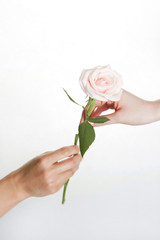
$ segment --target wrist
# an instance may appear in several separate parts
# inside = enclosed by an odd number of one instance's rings
[[[156,100],[156,101],[151,102],[152,108],[152,113],[154,117],[154,121],[156,121],[160,120],[160,100]]]
[[[12,187],[14,190],[15,199],[19,202],[24,200],[29,197],[31,196],[26,192],[24,187],[22,175],[20,170],[19,172],[19,169],[13,172],[9,175],[10,179],[10,184],[11,182]]]
[[[12,208],[27,197],[27,196],[23,190],[22,186],[21,188],[20,179],[18,173],[14,172],[11,173],[2,179],[0,181],[0,217],[1,217]]]

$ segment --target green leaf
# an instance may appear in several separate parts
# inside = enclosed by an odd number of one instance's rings
[[[104,123],[110,120],[111,119],[109,119],[105,117],[104,117],[99,116],[95,118],[88,118],[89,123],[90,122],[97,123]]]
[[[79,135],[80,145],[80,149],[82,157],[83,157],[85,153],[88,149],[95,139],[95,132],[93,126],[92,126],[87,122],[89,121],[85,121],[79,125]]]
[[[74,103],[82,107],[83,108],[85,107],[81,105],[74,101],[67,92],[63,87],[63,89],[64,91],[70,100]]]

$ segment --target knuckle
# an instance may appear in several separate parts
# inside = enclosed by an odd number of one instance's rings
[[[46,171],[42,171],[41,175],[44,182],[48,185],[49,185],[49,179],[48,172]]]
[[[74,157],[72,161],[73,162],[73,166],[76,166],[78,164],[78,160],[77,157]]]
[[[58,185],[53,187],[50,189],[51,194],[52,194],[56,193],[59,189],[59,186]]]
[[[55,187],[51,187],[49,190],[49,193],[52,194],[56,193],[56,188]]]
[[[82,159],[82,157],[79,153],[78,155],[78,163],[80,163]]]
[[[46,155],[50,153],[52,151],[47,151],[42,154],[42,155]]]
[[[77,155],[74,159],[73,163],[74,161],[74,165],[79,165],[81,160],[81,156],[79,155]]]
[[[62,155],[67,156],[70,154],[69,148],[68,147],[64,147],[60,149]]]
[[[75,156],[72,160],[71,158],[71,167],[74,168],[78,163],[77,158]]]
[[[60,150],[62,155],[67,156],[69,156],[74,155],[72,154],[76,152],[77,154],[79,151],[79,146],[75,145],[72,146],[64,147],[63,146]]]
[[[39,160],[38,162],[40,167],[43,168],[45,168],[46,157],[44,156],[42,156]]]
[[[76,172],[79,168],[79,165],[77,165],[75,169]]]
[[[79,150],[80,150],[78,145],[74,145],[75,149],[77,152],[78,154]]]
[[[75,169],[71,169],[70,171],[69,169],[69,177],[72,177],[73,176],[75,171],[73,170]]]
[[[49,194],[52,194],[56,192],[55,184],[54,184],[50,182],[51,183],[46,184],[46,188],[47,188]]]

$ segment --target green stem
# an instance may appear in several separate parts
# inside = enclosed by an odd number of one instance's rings
[[[90,97],[89,102],[89,108],[87,112],[87,116],[88,118],[91,114],[91,112],[94,107],[96,100],[95,99],[91,99]]]
[[[89,102],[89,107],[88,112],[86,108],[84,108],[86,112],[86,120],[91,114],[91,112],[94,106],[96,101],[94,100],[96,99],[89,98],[88,104]],[[62,204],[64,204],[66,200],[65,198],[66,196],[66,192],[68,184],[70,179],[68,179],[64,185],[63,194],[62,200]],[[79,134],[76,134],[75,137],[74,141],[74,145],[77,145],[78,140],[79,136]]]
[[[77,145],[78,140],[79,136],[79,134],[76,134],[75,136],[74,145]]]
[[[66,190],[70,179],[68,179],[64,186],[63,192],[62,203],[63,204],[64,204],[66,199],[65,198],[66,194]]]
[[[64,186],[63,192],[62,203],[63,205],[65,203],[66,199],[65,199],[67,187],[70,179],[68,179]],[[74,143],[74,145],[77,145],[78,140],[79,136],[77,133],[75,136]]]

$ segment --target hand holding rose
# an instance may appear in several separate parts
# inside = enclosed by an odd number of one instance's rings
[[[98,116],[102,116],[111,119],[105,123],[91,123],[94,127],[107,125],[117,123],[125,124],[130,125],[142,125],[150,123],[156,121],[160,120],[160,100],[154,101],[147,101],[140,98],[125,90],[123,90],[120,100],[115,102],[111,101],[104,102],[103,101],[102,106],[100,101],[96,101],[95,107],[92,111],[91,118],[94,118]],[[115,111],[114,113],[110,114],[101,114],[104,112],[108,110],[109,109],[114,109]],[[84,120],[84,116],[85,112],[83,111],[81,119],[81,122],[85,121]]]
[[[131,125],[138,125],[147,124],[156,121],[160,120],[160,101],[147,101],[140,98],[122,89],[122,79],[121,75],[114,70],[111,69],[110,65],[104,66],[99,66],[92,69],[84,70],[82,72],[79,80],[82,88],[85,93],[91,97],[97,100],[91,113],[90,118],[95,118],[100,116],[109,118],[111,120],[104,123],[90,123],[94,126],[102,126],[115,123],[119,123]],[[102,113],[109,109],[113,109],[116,111],[113,113],[108,115],[102,115]],[[81,119],[80,123],[84,122],[85,116],[85,111],[84,109]],[[87,103],[86,110],[89,106]]]

